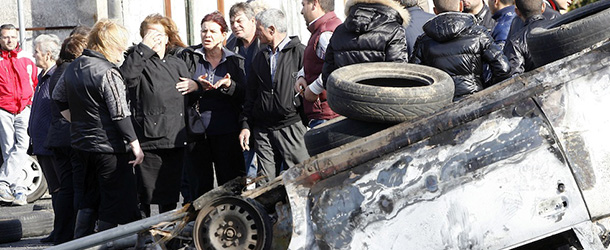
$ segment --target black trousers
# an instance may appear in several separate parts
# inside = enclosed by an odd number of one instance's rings
[[[138,188],[138,199],[140,203],[140,209],[144,211],[150,210],[150,204],[159,204],[162,208],[174,209],[179,199],[183,164],[184,148],[174,148],[170,149],[144,150],[145,157],[144,161],[136,167],[136,173]],[[160,209],[161,213],[168,209]],[[148,212],[146,217],[150,216],[150,212]]]
[[[54,230],[53,228],[54,243],[59,244],[72,240],[73,238],[74,229],[76,214],[74,195],[73,176],[73,164],[79,164],[70,147],[61,147],[57,148],[52,148],[53,154],[52,160],[55,172],[59,182],[59,187],[56,193],[51,193],[54,212]]]
[[[237,177],[245,176],[244,161],[243,155],[238,137],[238,132],[221,135],[208,135],[206,139],[188,144],[187,146],[186,171],[191,201],[196,199],[206,192],[214,188],[214,169],[216,172],[216,178],[219,186]]]
[[[125,224],[140,219],[137,197],[136,179],[133,167],[128,163],[132,156],[128,153],[113,154],[86,152],[78,150],[77,153],[85,169],[85,196],[99,194],[98,217],[100,221],[118,224]],[[84,197],[84,207],[95,207],[90,203],[95,201],[95,197]]]

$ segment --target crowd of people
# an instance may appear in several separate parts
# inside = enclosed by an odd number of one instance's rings
[[[188,46],[181,41],[176,25],[170,18],[157,14],[148,15],[142,22],[139,31],[142,42],[128,47],[128,30],[113,21],[101,20],[91,28],[79,27],[62,42],[57,36],[44,34],[35,39],[34,62],[24,55],[17,40],[17,28],[10,24],[1,25],[0,90],[0,145],[4,161],[0,173],[0,201],[17,205],[28,204],[19,167],[31,153],[36,156],[47,180],[55,215],[54,231],[43,242],[61,243],[151,215],[151,204],[157,204],[160,212],[176,209],[181,193],[186,204],[213,188],[215,179],[220,185],[236,178],[267,181],[309,158],[304,142],[306,131],[338,116],[327,104],[325,86],[329,75],[336,69],[351,64],[380,61],[421,64],[442,69],[454,79],[456,101],[512,76],[534,68],[525,39],[530,30],[559,15],[558,10],[567,8],[567,0],[434,0],[433,14],[423,11],[417,0],[350,0],[345,4],[346,18],[343,22],[334,13],[335,0],[302,0],[301,12],[312,35],[306,43],[287,33],[287,14],[277,9],[265,8],[253,0],[236,4],[230,8],[228,24],[220,12],[208,13],[201,21],[201,44]]]

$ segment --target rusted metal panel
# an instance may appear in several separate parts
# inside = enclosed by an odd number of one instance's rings
[[[563,67],[551,76],[544,72],[539,75],[543,77],[552,77],[559,80],[568,79],[562,87],[544,93],[538,98],[542,108],[549,119],[562,145],[587,204],[591,217],[598,218],[610,215],[610,209],[608,205],[610,198],[610,151],[608,146],[610,117],[607,112],[610,108],[610,69],[610,59],[606,52],[594,52],[597,56],[568,61]]]
[[[543,235],[588,219],[587,211],[577,186],[561,154],[556,153],[559,149],[544,118],[530,99],[529,105],[517,108],[509,107],[432,137],[322,181],[313,186],[310,192],[310,214],[315,233],[315,239],[320,249],[497,249],[519,244],[531,235]]]
[[[563,106],[552,93],[559,92],[562,100],[580,101],[585,97],[593,107],[596,101],[607,96],[607,87],[583,89],[577,86],[597,82],[608,85],[608,51],[609,43],[591,52],[586,51],[511,79],[463,100],[431,116],[415,121],[403,123],[370,136],[318,155],[284,173],[284,183],[289,197],[294,225],[290,249],[416,249],[459,248],[492,249],[515,246],[589,220],[589,214],[578,187],[598,183],[608,176],[602,168],[608,165],[605,157],[610,151],[598,142],[608,137],[605,131],[599,138],[592,138],[594,133],[574,133],[574,130],[554,129],[563,121],[570,124],[574,121],[562,118],[556,120],[554,111],[567,110],[581,112],[583,110]],[[599,204],[600,216],[609,208],[602,208],[605,195],[593,194],[585,201]],[[586,116],[603,114],[602,110],[607,110],[607,101],[602,101],[600,110],[587,110]],[[598,117],[591,121],[602,122],[584,130],[598,131],[597,127],[609,123]],[[579,154],[581,145],[588,151],[588,155]],[[469,141],[476,134],[481,141]],[[532,100],[545,111],[534,107]]]

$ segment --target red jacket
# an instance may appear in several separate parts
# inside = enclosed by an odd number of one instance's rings
[[[38,70],[35,64],[31,59],[24,56],[19,47],[11,51],[0,50],[0,108],[5,110],[13,114],[17,114],[24,110],[27,105],[31,105],[33,93],[38,81],[37,76]]]

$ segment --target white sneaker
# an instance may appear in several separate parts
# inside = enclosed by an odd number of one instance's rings
[[[17,193],[13,202],[13,206],[14,205],[22,206],[27,205],[27,196],[25,194],[21,193]]]
[[[9,188],[10,187],[8,187],[4,185],[0,185],[0,201],[10,203],[8,202],[13,202],[15,198],[12,194]]]

